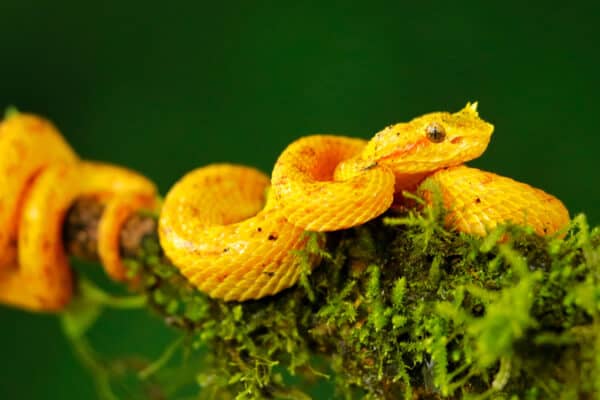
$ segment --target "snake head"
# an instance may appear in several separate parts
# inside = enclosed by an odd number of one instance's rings
[[[416,118],[406,123],[399,123],[388,127],[377,133],[364,149],[361,158],[388,166],[398,173],[407,174],[427,172],[450,166],[458,165],[478,157],[485,151],[490,140],[494,126],[480,118],[477,109],[477,103],[469,103],[461,110],[455,113],[441,112],[430,113]]]

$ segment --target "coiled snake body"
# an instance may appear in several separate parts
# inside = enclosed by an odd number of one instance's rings
[[[403,191],[419,192],[423,182],[435,181],[441,190],[445,207],[449,210],[446,223],[456,230],[481,236],[496,225],[509,222],[531,226],[539,235],[553,234],[569,223],[568,211],[558,199],[526,184],[462,165],[484,153],[491,137],[493,126],[479,118],[475,104],[469,104],[455,114],[443,112],[432,113],[385,128],[368,141],[332,135],[315,135],[301,138],[288,146],[280,156],[270,178],[252,168],[229,164],[210,165],[187,173],[167,194],[159,217],[159,238],[166,255],[195,286],[214,298],[242,301],[272,295],[294,284],[300,275],[301,264],[298,252],[306,247],[306,231],[334,231],[360,225],[382,214],[395,203],[403,203]],[[98,242],[102,260],[112,278],[123,280],[125,276],[118,252],[117,235],[124,218],[140,207],[155,207],[156,191],[152,182],[134,172],[110,165],[80,161],[50,124],[36,117],[20,114],[6,119],[0,127],[0,301],[35,310],[58,310],[67,303],[71,293],[70,272],[60,238],[60,227],[67,209],[77,196],[96,195],[108,204],[100,222]]]

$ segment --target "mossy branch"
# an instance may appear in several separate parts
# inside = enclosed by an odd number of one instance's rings
[[[210,299],[193,288],[163,256],[156,234],[156,217],[139,214],[126,223],[120,240],[131,273],[142,276],[137,290],[146,297],[148,305],[171,326],[181,331],[183,339],[159,363],[144,367],[154,375],[178,347],[184,350],[188,360],[180,372],[203,398],[261,399],[266,398],[306,399],[320,382],[329,382],[338,398],[407,399],[465,398],[474,399],[503,398],[536,399],[559,398],[600,398],[600,228],[590,229],[583,214],[575,217],[564,238],[537,236],[526,228],[503,225],[483,239],[446,230],[442,224],[445,214],[440,204],[432,208],[385,216],[358,228],[327,234],[327,249],[321,265],[305,277],[304,283],[270,298],[242,303],[226,303]],[[65,238],[69,251],[89,259],[94,257],[95,224],[103,209],[91,200],[82,200],[70,212],[65,227]],[[102,387],[106,392],[106,377],[102,371]]]

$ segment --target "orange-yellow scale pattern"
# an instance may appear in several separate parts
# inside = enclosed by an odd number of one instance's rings
[[[143,176],[124,168],[106,164],[79,160],[54,127],[48,122],[36,116],[25,114],[17,114],[9,117],[0,123],[0,185],[0,261],[0,302],[16,306],[33,311],[59,311],[67,305],[73,293],[72,274],[62,240],[62,230],[64,219],[71,205],[79,197],[90,196],[109,203],[122,196],[135,196],[144,200],[136,205],[152,208],[156,197],[156,186]],[[103,222],[102,217],[99,224],[106,228],[99,230],[98,239],[100,243],[118,243],[118,223]],[[112,260],[107,266],[108,273],[119,268],[120,255],[118,248],[105,246],[101,253],[101,257]],[[122,269],[110,275],[123,277]],[[129,213],[138,209],[132,206]]]
[[[306,240],[303,229],[293,225],[276,209],[264,207],[269,180],[267,176],[252,168],[227,164],[217,164],[192,171],[179,181],[169,192],[165,199],[159,223],[159,236],[164,250],[171,260],[192,283],[212,297],[240,301],[259,298],[276,293],[294,284],[298,279],[301,269],[301,258],[293,250],[303,250]]]
[[[394,175],[390,169],[374,165],[355,173],[350,173],[347,179],[335,180],[336,167],[342,162],[358,155],[365,147],[367,141],[339,136],[325,135],[315,135],[302,138],[291,144],[278,159],[272,178],[274,197],[280,213],[293,224],[310,231],[330,231],[348,228],[372,219],[384,212],[392,204],[394,192]]]
[[[428,180],[435,181],[441,189],[445,207],[449,210],[446,223],[459,231],[483,236],[500,223],[509,223],[520,224],[532,227],[538,235],[552,234],[565,227],[569,220],[569,215],[566,209],[558,199],[541,190],[515,180],[492,173],[464,166],[459,166],[440,171],[432,175]]]
[[[0,270],[12,264],[17,252],[17,229],[20,209],[24,193],[28,186],[29,181],[46,166],[55,162],[63,162],[74,161],[78,158],[54,126],[49,122],[31,115],[23,114],[18,117],[8,118],[0,123],[0,188],[1,192],[0,203]]]

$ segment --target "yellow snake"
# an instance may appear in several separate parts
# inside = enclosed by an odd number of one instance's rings
[[[554,234],[569,222],[569,213],[558,199],[526,184],[462,165],[485,152],[494,127],[480,118],[475,102],[455,113],[439,112],[423,115],[408,122],[392,125],[377,133],[370,141],[331,135],[317,135],[300,138],[285,149],[276,162],[271,179],[253,168],[230,164],[216,164],[197,169],[184,176],[167,194],[159,217],[159,239],[166,254],[190,282],[213,298],[241,301],[272,295],[297,283],[302,267],[301,251],[306,247],[306,231],[334,231],[360,225],[382,214],[394,204],[403,204],[403,191],[428,194],[419,190],[425,181],[435,181],[441,189],[445,207],[449,210],[446,222],[450,228],[476,235],[483,235],[496,225],[510,222],[530,226],[540,235]],[[34,116],[19,114],[4,120],[0,128],[0,301],[35,310],[57,310],[67,303],[71,293],[70,272],[60,237],[60,228],[67,209],[77,196],[95,195],[107,204],[99,226],[99,251],[106,269],[113,278],[124,280],[124,271],[118,250],[118,230],[127,217],[138,208],[155,206],[155,186],[142,176],[118,167],[78,160],[51,124]],[[313,267],[318,261],[317,256],[307,259]]]

